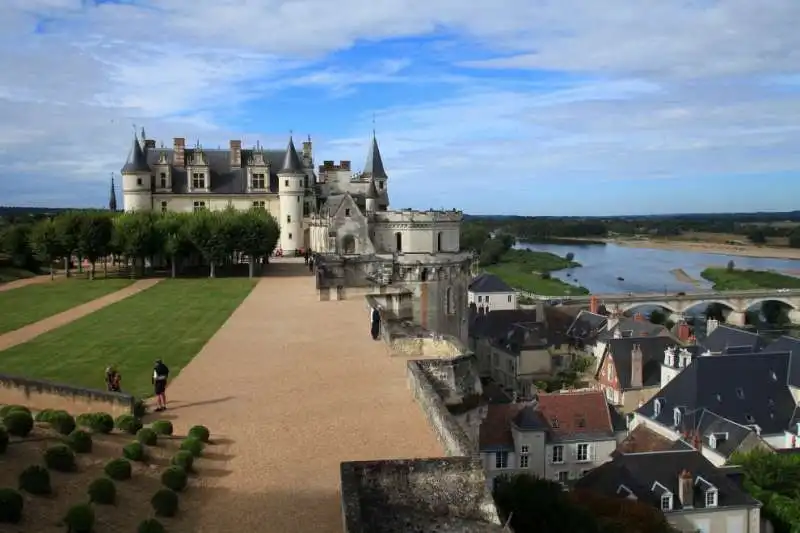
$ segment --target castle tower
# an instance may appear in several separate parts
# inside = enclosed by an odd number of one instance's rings
[[[378,195],[378,203],[381,210],[387,209],[389,204],[388,195],[388,185],[387,183],[388,177],[386,173],[374,130],[373,135],[372,142],[362,174],[362,176],[375,182]]]
[[[304,181],[306,174],[301,161],[295,148],[292,137],[290,136],[282,167],[277,173],[279,180],[280,225],[281,229],[280,244],[282,250],[285,255],[292,255],[298,250],[307,246],[303,241],[302,217],[303,211]]]
[[[109,202],[108,206],[110,211],[115,212],[117,211],[117,203],[115,187],[114,179],[114,175],[112,172],[111,178],[110,193]]]
[[[376,187],[374,179],[370,179],[369,186],[365,197],[366,199],[366,211],[368,215],[373,214],[378,211],[378,199],[379,195]]]
[[[134,136],[131,149],[126,163],[121,170],[124,207],[126,211],[143,211],[152,209],[151,169],[147,163],[146,155],[138,139]]]

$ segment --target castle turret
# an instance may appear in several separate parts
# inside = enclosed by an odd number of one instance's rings
[[[388,208],[388,188],[387,183],[388,177],[386,173],[376,138],[375,132],[373,130],[373,136],[371,145],[363,171],[362,176],[375,182],[378,195],[379,203],[382,209]]]
[[[121,170],[124,205],[125,211],[137,211],[150,210],[152,206],[151,170],[147,162],[146,155],[138,139],[134,136],[131,149],[126,163]]]
[[[366,212],[369,214],[373,214],[378,211],[378,197],[379,197],[374,178],[370,180],[368,189],[365,196],[366,202]]]
[[[280,245],[284,254],[291,255],[306,245],[303,241],[303,233],[302,223],[305,170],[296,150],[291,135],[290,137],[282,167],[277,173],[279,180],[280,225],[281,229]]]

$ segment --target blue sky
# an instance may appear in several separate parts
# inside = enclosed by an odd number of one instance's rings
[[[425,0],[193,0],[5,0],[0,34],[0,204],[47,206],[103,206],[107,201],[109,176],[123,164],[135,124],[166,145],[177,135],[213,148],[239,138],[247,145],[284,146],[290,129],[298,137],[313,136],[316,161],[352,159],[356,170],[363,165],[374,119],[389,177],[390,194],[394,207],[455,207],[474,214],[583,215],[800,209],[800,51],[800,1],[704,0],[689,2],[597,0]]]

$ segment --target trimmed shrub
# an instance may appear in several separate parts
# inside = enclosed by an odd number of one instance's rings
[[[159,420],[152,423],[150,427],[156,434],[160,435],[171,436],[173,433],[173,426],[171,422],[166,420]]]
[[[32,465],[23,470],[19,477],[19,488],[33,495],[46,495],[52,493],[52,489],[50,475],[49,471],[45,468],[39,465]]]
[[[18,523],[22,517],[22,512],[24,505],[24,500],[21,494],[16,490],[9,488],[0,488],[0,523]]]
[[[208,429],[204,426],[200,425],[196,425],[191,428],[188,433],[188,437],[192,437],[197,439],[204,443],[208,443],[210,438],[210,433]]]
[[[10,412],[15,411],[21,411],[26,413],[31,414],[30,409],[25,406],[19,405],[6,405],[0,408],[0,417],[5,418]]]
[[[177,493],[169,489],[160,489],[155,493],[151,499],[151,505],[155,512],[156,516],[171,517],[177,513],[179,501]]]
[[[144,446],[138,441],[135,441],[128,444],[123,447],[123,456],[127,459],[134,461],[143,461],[146,455]]]
[[[0,425],[0,454],[4,454],[7,449],[9,441],[9,434],[4,426]]]
[[[37,422],[45,422],[43,423],[49,422],[52,415],[57,410],[49,409],[45,409],[35,414],[34,419]]]
[[[204,447],[203,442],[195,438],[191,437],[187,437],[182,441],[180,445],[180,449],[190,452],[194,457],[199,457],[202,453]]]
[[[194,457],[191,452],[185,450],[181,450],[174,455],[171,460],[171,464],[182,468],[185,471],[190,473],[193,469],[193,465]]]
[[[34,420],[30,413],[22,410],[10,410],[3,418],[3,422],[9,434],[14,436],[25,437],[32,431],[34,424]]]
[[[105,474],[114,480],[121,481],[131,479],[132,469],[131,463],[128,460],[121,458],[110,460],[105,466],[104,469]]]
[[[88,413],[79,415],[76,420],[78,425],[90,428],[93,432],[105,434],[111,433],[115,426],[114,418],[108,413],[99,412],[97,413]]]
[[[64,472],[69,472],[75,470],[75,456],[72,450],[68,446],[61,444],[63,445],[54,445],[47,449],[44,454],[45,463],[49,469]]]
[[[74,452],[79,453],[91,453],[93,446],[93,441],[90,434],[80,429],[75,429],[67,438],[67,443]]]
[[[137,533],[165,533],[165,528],[160,522],[155,519],[147,519],[139,523]]]
[[[162,484],[168,488],[176,492],[182,491],[186,486],[188,482],[188,478],[185,470],[178,466],[172,466],[162,471],[161,480]]]
[[[142,428],[137,432],[136,436],[138,441],[143,444],[150,446],[155,446],[157,443],[157,435],[152,429],[148,428]]]
[[[75,419],[70,414],[65,411],[55,411],[49,415],[49,419],[48,422],[53,429],[63,435],[68,435],[74,431],[76,427]]]
[[[111,479],[104,477],[95,479],[89,486],[88,493],[90,502],[99,504],[112,505],[116,502],[116,487],[114,483]]]
[[[115,422],[116,427],[122,431],[134,435],[142,428],[142,424],[140,420],[132,415],[125,414],[118,417]]]
[[[146,403],[142,399],[138,399],[134,401],[133,411],[133,415],[138,418],[142,418],[146,415],[148,411],[148,407]]]
[[[68,511],[63,521],[66,526],[69,533],[91,533],[93,529],[95,521],[95,514],[90,504],[79,504],[71,507]]]

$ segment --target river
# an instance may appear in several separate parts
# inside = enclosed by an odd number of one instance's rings
[[[590,292],[599,294],[624,293],[695,291],[712,287],[710,283],[700,277],[701,271],[710,266],[725,267],[731,259],[738,268],[761,270],[774,270],[787,273],[800,271],[800,260],[788,260],[746,257],[680,251],[627,247],[616,244],[590,245],[519,243],[518,248],[553,253],[562,256],[572,252],[575,261],[581,263],[581,267],[553,272],[552,276],[564,281],[586,287]],[[672,270],[681,269],[692,278],[698,280],[696,284],[678,280]]]

